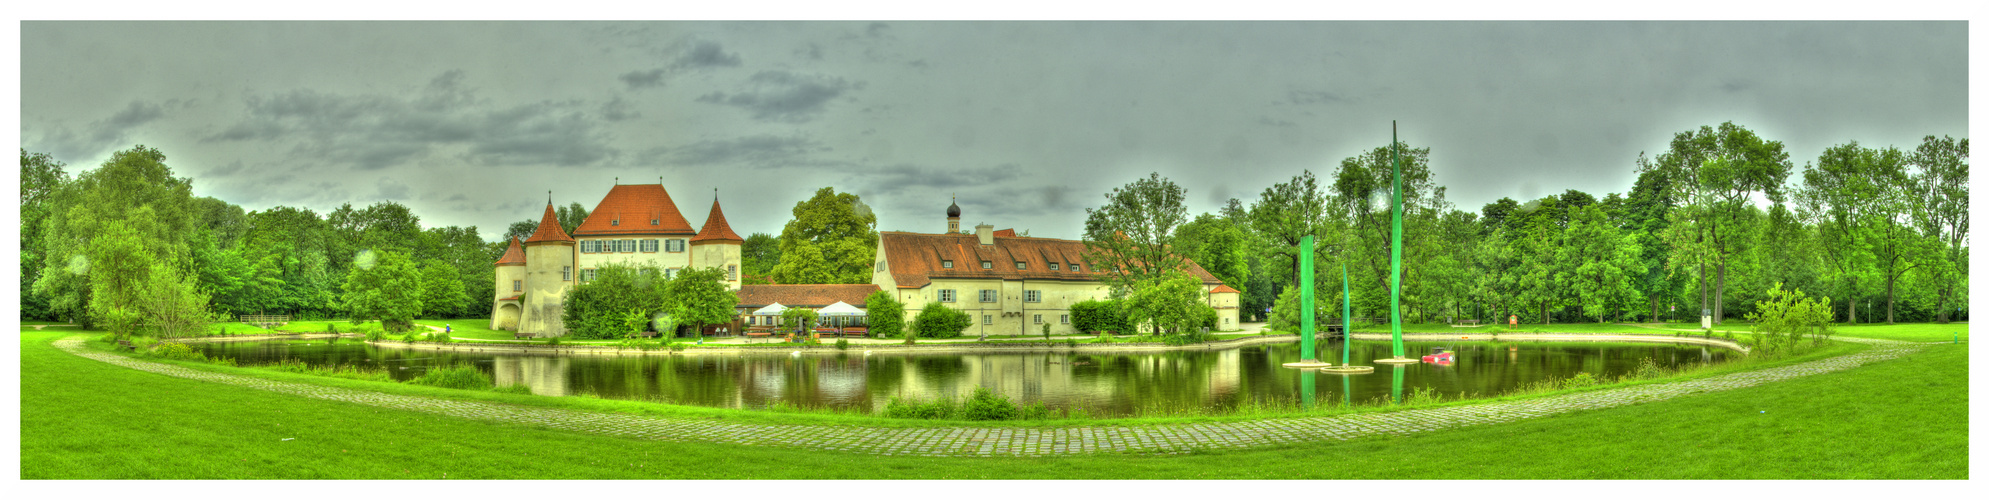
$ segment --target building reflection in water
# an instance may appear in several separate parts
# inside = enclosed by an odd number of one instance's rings
[[[570,368],[570,359],[562,357],[536,356],[497,356],[494,361],[494,381],[497,386],[524,384],[531,388],[533,394],[548,396],[566,396],[570,393],[568,379]]]

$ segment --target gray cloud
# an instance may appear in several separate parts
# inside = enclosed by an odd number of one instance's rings
[[[640,161],[687,166],[720,165],[739,165],[759,167],[773,167],[810,164],[820,164],[805,157],[812,153],[827,152],[831,149],[815,141],[802,137],[784,137],[762,134],[721,140],[705,140],[676,148],[662,147],[647,150],[640,155]]]
[[[823,53],[822,46],[817,43],[809,42],[805,47],[794,49],[793,53],[796,57],[818,61],[823,59]]]
[[[387,177],[382,177],[375,183],[378,190],[377,196],[383,200],[407,200],[411,191],[410,187],[406,184]]]
[[[752,117],[757,120],[797,123],[810,121],[825,108],[828,103],[853,88],[861,88],[861,84],[852,84],[837,76],[799,74],[783,70],[769,70],[757,73],[748,79],[747,86],[750,90],[729,94],[716,92],[700,96],[697,101],[738,107],[752,112]]]
[[[663,86],[663,81],[666,71],[662,68],[645,71],[635,71],[623,74],[617,77],[631,89],[638,89],[650,87],[658,87]]]
[[[1351,102],[1351,100],[1340,93],[1325,91],[1291,90],[1287,97],[1288,101],[1294,104],[1342,104]]]
[[[168,109],[178,109],[186,103],[175,98],[160,104],[138,100],[131,101],[127,106],[103,119],[92,121],[80,133],[65,125],[52,126],[40,135],[38,149],[49,151],[55,158],[73,161],[90,158],[109,149],[130,146],[127,142],[132,130],[165,117]]]
[[[643,115],[638,111],[635,111],[632,104],[625,101],[620,97],[615,97],[602,105],[599,111],[603,118],[612,122],[617,122],[632,119],[639,118]]]
[[[615,156],[597,120],[577,110],[583,104],[579,101],[530,103],[495,109],[464,85],[464,73],[454,70],[443,73],[410,96],[383,94],[341,95],[301,89],[266,97],[254,96],[247,99],[248,117],[205,139],[201,142],[255,141],[293,144],[292,156],[369,170],[401,165],[430,156],[440,147],[465,146],[464,160],[480,165],[536,165],[585,166]]]
[[[681,44],[675,55],[664,67],[629,72],[618,76],[619,80],[626,84],[630,90],[665,86],[667,79],[680,74],[712,68],[737,67],[742,65],[742,60],[737,53],[726,53],[720,43],[702,40],[694,40]]]

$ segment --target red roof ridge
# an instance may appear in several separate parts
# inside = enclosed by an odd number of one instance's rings
[[[1241,293],[1239,290],[1232,288],[1225,284],[1216,286],[1218,287],[1212,289],[1210,293]]]
[[[572,233],[581,236],[639,234],[696,234],[678,211],[664,186],[660,184],[619,184],[614,186],[594,208],[587,218]],[[647,216],[639,220],[625,218],[630,215]]]
[[[497,266],[512,265],[526,265],[526,260],[518,239],[515,236],[510,239],[509,246],[499,260],[493,264]]]
[[[728,223],[724,217],[718,201],[715,197],[711,210],[700,232],[689,240],[694,244],[706,241],[731,241],[743,243],[743,239],[731,230]]]
[[[525,241],[527,245],[545,242],[570,242],[574,241],[560,226],[553,207],[550,202],[546,207],[542,220],[532,236]]]

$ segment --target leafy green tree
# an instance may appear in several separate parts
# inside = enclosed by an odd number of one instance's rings
[[[1753,323],[1752,342],[1754,349],[1770,354],[1793,352],[1800,346],[1800,342],[1806,338],[1810,340],[1812,346],[1822,344],[1833,332],[1830,326],[1833,315],[1829,297],[1819,300],[1806,297],[1801,291],[1787,291],[1778,285],[1768,292],[1768,298],[1757,305],[1756,312],[1747,316],[1748,320]]]
[[[96,319],[92,314],[117,309],[131,309],[133,284],[143,281],[153,262],[164,263],[176,267],[188,265],[188,240],[196,227],[188,179],[174,177],[163,153],[138,145],[131,150],[119,151],[97,169],[88,171],[47,195],[48,209],[40,227],[43,268],[34,285],[34,293],[48,300],[48,314],[89,325]],[[95,292],[106,290],[119,291],[108,303],[96,304]],[[96,242],[100,235],[115,231],[118,241]],[[114,282],[100,287],[99,280]]]
[[[423,306],[423,317],[432,318],[456,318],[467,300],[460,274],[455,266],[438,259],[427,260],[421,272],[421,283],[423,287],[420,295]]]
[[[934,301],[927,304],[913,320],[912,328],[918,338],[958,338],[972,324],[972,318],[965,313],[951,308],[940,302]]]
[[[1640,173],[1623,207],[1624,228],[1634,236],[1642,251],[1640,259],[1646,272],[1636,280],[1637,291],[1647,299],[1650,318],[1663,318],[1665,305],[1675,305],[1687,282],[1687,273],[1673,273],[1670,263],[1673,253],[1666,239],[1668,214],[1675,204],[1667,177],[1656,171],[1645,171]],[[1637,163],[1644,164],[1645,160],[1640,156]]]
[[[671,310],[670,289],[674,281],[654,267],[633,267],[617,263],[607,263],[598,266],[592,279],[578,282],[566,292],[562,314],[563,323],[574,337],[586,339],[604,339],[621,338],[630,333],[621,318],[633,311],[652,318],[662,316]],[[673,317],[673,321],[681,321],[680,317]],[[679,279],[688,272],[680,272]]]
[[[1793,168],[1781,142],[1762,139],[1751,131],[1726,121],[1716,129],[1709,126],[1675,135],[1667,151],[1641,168],[1646,171],[1655,170],[1666,176],[1673,197],[1681,205],[1668,213],[1668,239],[1674,251],[1673,267],[1695,264],[1699,266],[1702,305],[1711,310],[1714,322],[1724,319],[1725,276],[1730,257],[1740,252],[1747,241],[1744,232],[1732,227],[1756,194],[1764,195],[1772,201],[1782,201],[1781,187]],[[1705,267],[1712,266],[1710,298],[1706,289],[1709,282]]]
[[[353,322],[378,321],[388,333],[402,333],[413,329],[412,320],[423,310],[421,277],[413,262],[406,255],[395,252],[369,252],[355,258],[355,266],[348,272],[343,288],[342,303]]]
[[[1249,235],[1236,224],[1219,217],[1204,213],[1176,230],[1176,245],[1183,256],[1191,259],[1217,278],[1232,287],[1247,294],[1250,272],[1249,266],[1250,246]]]
[[[1956,303],[1958,292],[1965,292],[1968,273],[1967,245],[1969,194],[1968,138],[1957,140],[1946,136],[1938,138],[1930,135],[1914,151],[1910,160],[1919,170],[1913,179],[1913,196],[1925,196],[1912,217],[1923,234],[1930,235],[1935,243],[1927,268],[1936,282],[1937,299],[1933,305],[1938,322],[1947,323],[1950,319],[1950,304]]]
[[[197,280],[168,265],[154,263],[136,297],[135,304],[143,313],[144,321],[162,337],[183,337],[204,333],[212,317],[207,308],[210,300],[207,294],[199,290]]]
[[[1292,286],[1280,294],[1273,306],[1268,325],[1270,329],[1281,332],[1300,333],[1302,325],[1301,289]],[[1326,325],[1339,315],[1339,301],[1316,295],[1314,307],[1315,327],[1323,331]],[[1325,291],[1325,287],[1321,287],[1321,291]]]
[[[1289,285],[1297,283],[1300,264],[1297,248],[1302,238],[1307,235],[1322,236],[1322,231],[1328,223],[1326,216],[1327,199],[1312,172],[1307,169],[1287,182],[1275,184],[1264,191],[1247,212],[1250,225],[1264,240],[1264,255],[1286,272],[1278,273],[1284,277],[1280,282]],[[1326,238],[1316,238],[1322,249],[1325,245]]]
[[[1635,279],[1643,274],[1641,251],[1633,236],[1625,236],[1611,224],[1601,206],[1592,204],[1571,211],[1571,219],[1566,234],[1566,244],[1560,246],[1561,272],[1556,281],[1572,292],[1572,301],[1581,306],[1583,313],[1602,323],[1625,307],[1643,302],[1635,286]]]
[[[1084,259],[1108,283],[1121,290],[1130,290],[1137,283],[1185,269],[1185,260],[1174,246],[1176,228],[1186,222],[1185,189],[1153,172],[1148,178],[1136,180],[1105,195],[1108,202],[1100,208],[1088,208],[1083,240],[1087,247]]]
[[[1387,311],[1391,269],[1393,164],[1389,146],[1381,146],[1342,161],[1331,188],[1338,210],[1344,213],[1344,238],[1327,238],[1337,241],[1339,258],[1346,262],[1354,284],[1356,307],[1365,310]],[[1417,242],[1428,242],[1434,227],[1434,215],[1447,211],[1444,188],[1435,184],[1428,164],[1429,148],[1413,148],[1404,142],[1400,149],[1404,219],[1404,308],[1414,303],[1410,296],[1418,292],[1407,285],[1418,281],[1414,274],[1421,272],[1413,255],[1418,249]]]
[[[1086,300],[1071,305],[1070,310],[1072,326],[1079,331],[1087,333],[1098,332],[1132,333],[1132,329],[1126,319],[1126,312],[1120,300]]]
[[[63,164],[45,153],[29,153],[22,149],[20,172],[19,241],[20,281],[19,285],[20,315],[23,320],[51,320],[57,317],[50,308],[48,299],[34,292],[33,286],[47,265],[43,257],[47,250],[41,229],[43,222],[53,208],[51,197],[70,181]]]
[[[850,193],[836,193],[832,187],[823,187],[811,199],[798,203],[792,211],[793,217],[785,226],[779,238],[780,262],[772,268],[772,277],[776,282],[790,284],[858,284],[871,282],[877,244],[876,216],[857,195]],[[817,255],[799,255],[811,251]]]
[[[809,329],[814,327],[819,316],[815,310],[803,308],[790,308],[783,311],[780,316],[782,320],[782,331],[794,333],[801,336],[807,336]]]
[[[875,337],[884,338],[896,337],[904,333],[904,305],[894,299],[888,291],[880,290],[866,296],[865,309],[868,317],[869,333]]]
[[[1152,326],[1156,334],[1171,330],[1177,333],[1187,333],[1191,325],[1199,319],[1199,309],[1207,307],[1201,280],[1185,273],[1177,272],[1139,282],[1127,297],[1126,309],[1129,321],[1137,327]]]
[[[730,323],[735,315],[737,296],[725,286],[726,271],[717,267],[684,269],[670,282],[668,296],[670,314],[679,324],[691,325],[701,339],[703,326]]]
[[[743,274],[763,278],[771,275],[772,271],[781,261],[780,241],[774,236],[766,233],[754,233],[745,238],[741,250],[741,270]]]

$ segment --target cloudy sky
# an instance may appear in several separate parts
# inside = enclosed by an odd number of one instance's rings
[[[1968,51],[1965,23],[1797,22],[669,22],[29,22],[21,24],[20,141],[29,152],[49,152],[78,173],[137,143],[161,149],[197,192],[256,210],[285,204],[318,210],[390,200],[413,207],[425,226],[475,225],[491,240],[510,222],[536,217],[546,200],[594,206],[614,183],[663,183],[694,226],[704,220],[715,188],[736,231],[778,233],[794,204],[824,185],[863,196],[885,230],[940,231],[949,195],[958,194],[965,222],[1026,229],[1036,236],[1078,238],[1084,215],[1110,189],[1155,171],[1188,189],[1190,212],[1212,211],[1231,196],[1244,201],[1306,169],[1328,177],[1342,159],[1387,143],[1391,119],[1409,146],[1432,148],[1431,166],[1457,208],[1474,211],[1500,196],[1525,200],[1574,188],[1597,194],[1628,191],[1638,152],[1659,153],[1674,133],[1730,120],[1786,145],[1798,169],[1831,145],[1847,142],[1911,149],[1925,134],[1967,137]]]

